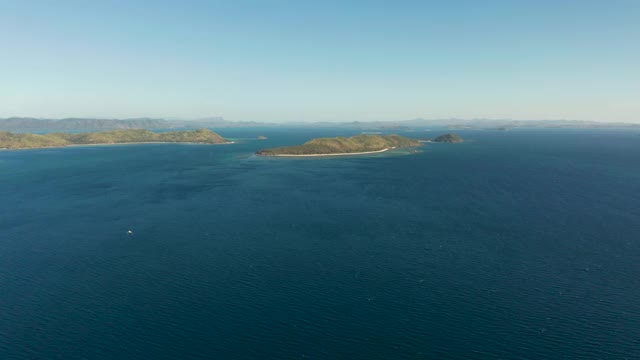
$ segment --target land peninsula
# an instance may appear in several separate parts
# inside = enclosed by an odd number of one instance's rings
[[[161,132],[154,132],[147,130],[133,129],[131,130],[117,130],[97,132],[69,133],[53,133],[43,134],[0,132],[0,149],[25,149],[55,147],[62,147],[74,145],[131,144],[142,143],[189,143],[212,144],[228,144],[233,142],[208,129]]]
[[[408,138],[398,135],[375,135],[363,134],[350,137],[322,138],[313,139],[301,145],[291,146],[261,150],[255,153],[261,156],[329,156],[354,155],[376,153],[382,152],[396,148],[404,148],[420,146],[422,144],[417,140]]]

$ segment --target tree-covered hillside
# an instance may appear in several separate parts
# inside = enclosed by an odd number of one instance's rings
[[[458,135],[453,133],[449,133],[447,134],[441,135],[437,137],[432,140],[434,142],[461,142],[465,141]]]
[[[116,130],[101,132],[69,133],[52,133],[39,135],[39,134],[0,132],[0,148],[11,149],[52,147],[74,145],[101,144],[136,143],[161,142],[169,142],[176,143],[181,142],[215,144],[226,143],[230,142],[213,131],[206,129],[194,130],[162,132],[158,133],[147,130]]]
[[[269,149],[258,151],[257,154],[266,156],[283,155],[306,155],[329,154],[356,153],[377,151],[394,148],[419,146],[421,142],[398,135],[363,135],[365,134],[351,137],[319,138],[311,140],[301,145]]]

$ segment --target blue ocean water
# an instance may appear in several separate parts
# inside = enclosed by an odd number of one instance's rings
[[[347,130],[267,129],[219,129],[221,135],[238,139],[234,145],[192,145],[158,144],[80,147],[0,152],[0,359],[596,359],[640,359],[640,132],[612,130],[563,130],[459,131],[469,141],[461,144],[427,144],[419,154],[386,153],[373,156],[301,159],[263,158],[251,155],[260,148],[298,143],[317,136],[351,135]],[[421,137],[439,134],[419,131],[403,135]],[[252,140],[260,133],[270,137],[264,141]]]

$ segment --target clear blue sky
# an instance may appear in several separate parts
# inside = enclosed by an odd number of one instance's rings
[[[93,1],[89,0],[61,1],[0,0],[0,116],[77,117],[137,117],[142,116],[192,118],[219,115],[231,120],[294,121],[391,120],[444,117],[538,119],[586,119],[610,121],[640,121],[640,0],[430,1],[242,1]]]

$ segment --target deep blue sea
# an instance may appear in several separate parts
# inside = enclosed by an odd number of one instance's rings
[[[264,158],[251,155],[261,148],[299,143],[318,136],[352,135],[353,130],[267,129],[217,129],[220,134],[238,141],[231,145],[148,144],[0,151],[0,359],[607,359],[640,359],[640,131],[525,129],[506,131],[457,131],[469,141],[459,144],[427,144],[419,154],[386,153],[369,156],[330,158]],[[412,137],[430,137],[444,132],[399,132]],[[253,140],[262,133],[269,140]]]

